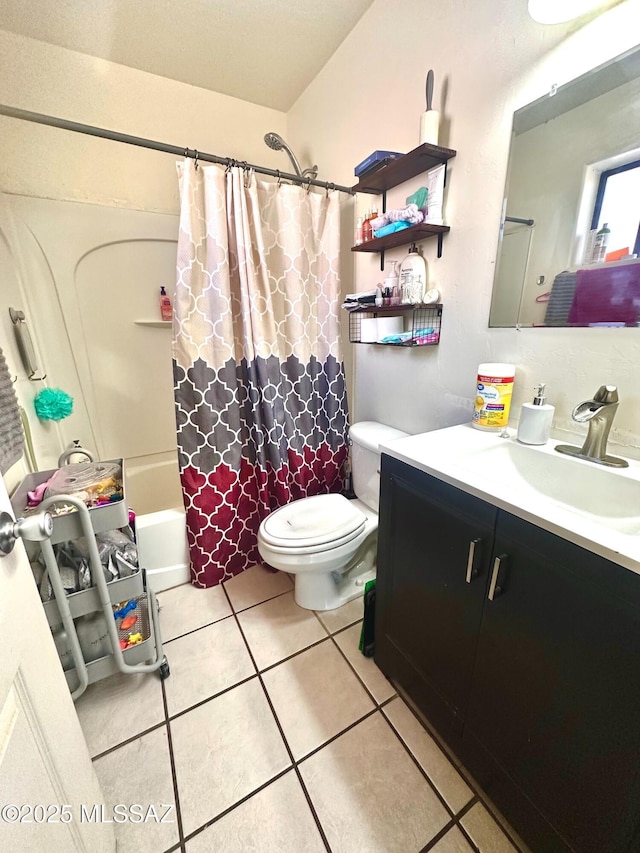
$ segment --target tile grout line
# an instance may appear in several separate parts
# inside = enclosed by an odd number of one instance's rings
[[[168,716],[168,721],[174,721],[177,719],[211,701],[229,692],[235,688],[243,685],[256,678],[255,674],[245,678],[226,687],[214,694],[204,699],[199,701],[192,705],[173,714]]]
[[[316,811],[293,754],[284,733],[283,729],[265,685],[261,674],[259,670],[252,652],[230,598],[223,584],[222,585],[226,596],[233,611],[236,622],[250,657],[267,702],[269,706],[291,762],[317,828],[327,853],[332,853],[329,843]]]
[[[142,737],[165,726],[166,722],[166,718],[160,722],[146,729],[141,732],[129,737],[122,741],[112,746],[91,758],[92,762],[99,760],[119,749],[124,746],[128,745]]]
[[[473,798],[485,808],[500,830],[506,837],[512,845],[517,853],[522,853],[522,848],[512,835],[495,815],[493,809],[485,799],[483,793],[475,780],[463,765],[456,766],[440,743],[440,735],[433,729],[424,725],[420,717],[409,702],[405,701],[400,691],[398,695],[420,725],[427,731],[442,754],[446,758],[473,793]],[[465,816],[469,809],[465,806],[456,814],[457,818]],[[460,826],[466,837],[469,837],[464,828]]]
[[[360,675],[335,639],[337,635],[344,632],[363,620],[358,620],[350,625],[344,626],[331,634],[314,610],[316,616],[328,633],[330,638],[375,705],[377,710],[383,712],[382,716],[413,762],[416,767],[435,794],[440,802],[449,814],[451,819],[447,827],[459,826],[465,837],[470,841],[468,834],[462,825],[459,825],[459,819],[465,815],[473,805],[480,801],[494,818],[492,812],[483,801],[479,792],[472,785],[468,785],[472,791],[472,797],[463,808],[456,813],[448,804],[425,769],[421,766],[409,747],[391,721],[383,711],[384,707],[396,698],[400,698],[413,714],[412,708],[402,698],[398,693],[380,703],[375,698]],[[454,764],[435,738],[432,738],[436,746],[456,773],[467,785],[468,781]],[[496,822],[503,833],[520,853],[520,849],[497,819]],[[332,741],[329,741],[305,757],[303,761]],[[423,728],[422,723],[414,713],[414,716]],[[431,849],[431,841],[426,849]],[[435,838],[440,837],[441,830]],[[339,734],[345,734],[347,729]],[[426,731],[431,737],[431,732]],[[363,717],[358,723],[362,721]]]
[[[399,698],[397,693],[390,697],[382,703],[378,702],[372,693],[368,688],[364,681],[335,639],[335,634],[331,634],[330,638],[369,696],[385,721],[389,726],[400,743],[409,756],[420,773],[433,791],[440,802],[445,808],[451,817],[454,818],[455,814],[425,770],[419,763],[408,746],[393,725],[387,716],[383,711],[384,707],[396,698]],[[452,767],[457,770],[446,754],[445,757]]]
[[[286,767],[284,770],[280,771],[272,777],[231,805],[186,836],[185,837],[185,842],[189,842],[209,828],[214,825],[227,815],[272,784],[284,776],[292,771],[292,767]]]
[[[295,771],[327,850],[331,853],[328,843],[299,770],[298,766],[378,711],[383,711],[384,707],[396,698],[404,698],[398,693],[380,702],[376,700],[362,678],[334,638],[363,620],[358,619],[332,632],[322,621],[316,611],[311,611],[326,633],[325,637],[260,670],[257,665],[237,615],[267,602],[291,593],[291,588],[240,610],[236,611],[223,582],[222,586],[231,610],[230,614],[172,639],[165,644],[195,633],[201,629],[233,617],[241,634],[256,673],[195,704],[171,716],[165,708],[167,727],[170,720],[174,720],[233,689],[254,679],[258,678],[290,758],[291,766],[278,774],[187,836],[185,840],[190,840],[291,770]],[[327,641],[331,640],[375,706],[367,713],[299,759],[294,758],[261,675]],[[449,830],[455,826],[459,828],[475,852],[479,851],[459,821],[478,801],[485,806],[503,833],[519,853],[520,848],[493,814],[474,785],[457,767],[435,738],[434,742],[445,758],[456,772],[472,789],[473,797],[457,814],[450,808],[425,770],[421,767],[411,751],[387,716],[382,712],[383,717],[425,780],[452,818],[446,825],[419,853],[425,853]],[[160,723],[96,756],[95,760],[165,724]],[[411,706],[403,700],[421,726],[426,728]],[[426,727],[427,734],[432,732]]]
[[[279,660],[274,663],[270,664],[262,669],[258,669],[257,665],[254,660],[251,652],[249,652],[254,668],[257,670],[254,674],[247,677],[224,688],[218,692],[213,694],[198,702],[169,716],[167,719],[174,720],[210,701],[239,686],[270,671],[315,647],[327,641],[332,639],[332,635],[328,635],[294,652],[286,657]],[[134,740],[138,736],[133,736],[132,738],[109,748],[109,749],[95,758],[101,757],[108,752],[112,751],[120,746],[124,745],[130,741],[128,740]],[[149,731],[163,724],[161,723],[147,730]],[[235,614],[232,614],[228,617],[224,617],[224,619],[233,618]],[[163,644],[164,648],[173,641],[168,641],[168,644]],[[366,686],[358,676],[359,679],[366,689]],[[371,694],[369,694],[374,702],[375,704],[375,700]],[[398,694],[393,694],[395,695],[389,699],[395,698]],[[192,633],[197,633],[195,632],[200,629],[195,629]],[[189,636],[187,633],[181,636]],[[248,645],[245,639],[245,646]],[[335,633],[340,633],[343,629],[340,631]],[[239,612],[245,612],[244,610]],[[223,621],[222,619],[217,621]],[[351,625],[346,627],[352,627]],[[368,689],[366,693],[369,693]]]
[[[323,637],[319,640],[315,641],[309,645],[302,648],[284,658],[261,669],[256,666],[257,673],[261,675],[268,672],[277,667],[289,661],[303,653],[325,642],[331,638],[329,637]]]
[[[179,841],[181,853],[186,852],[179,795],[177,775],[175,761],[171,728],[168,711],[168,705],[164,682],[164,678],[161,682],[162,693],[165,716],[165,720],[167,731],[170,762],[173,787],[176,806],[176,814],[178,826]]]
[[[423,729],[430,735],[433,741],[444,756],[467,786],[471,789],[473,796],[469,804],[462,807],[455,815],[456,821],[465,816],[472,806],[480,803],[487,811],[496,825],[518,853],[522,853],[522,848],[512,835],[495,815],[493,810],[485,799],[484,795],[477,782],[465,767],[455,765],[440,742],[440,735],[429,725],[425,726],[410,702],[406,701],[399,690],[398,695]],[[464,828],[459,827],[475,849],[475,845]]]
[[[473,853],[480,853],[479,849],[459,822],[480,800],[475,794],[470,801],[461,809],[454,816],[418,853],[429,853],[452,829],[456,828],[462,832],[464,838],[470,845]]]
[[[455,819],[450,819],[436,834],[433,838],[429,840],[425,846],[420,849],[419,853],[428,853],[456,826]],[[474,850],[474,853],[478,852]]]
[[[316,816],[314,807],[297,765],[302,763],[367,719],[383,709],[390,702],[397,697],[397,693],[379,703],[335,639],[335,635],[342,633],[363,621],[358,618],[348,625],[344,625],[332,633],[315,610],[312,612],[325,631],[327,636],[259,671],[239,621],[236,620],[263,689],[264,693],[288,752],[293,766],[324,840],[325,836]],[[261,675],[324,642],[328,639],[331,641],[355,676],[374,706],[370,711],[299,759],[295,759],[283,731]],[[448,805],[434,784],[383,712],[382,717],[388,724],[426,782],[454,821],[454,812]],[[229,595],[225,590],[229,602],[233,608]],[[331,850],[326,840],[327,850]],[[445,756],[450,763],[450,759]]]
[[[408,745],[404,740],[385,713],[382,713],[382,716],[411,759],[418,770],[433,791],[440,802],[445,808],[451,818],[454,819],[456,814],[440,792],[435,783],[430,777],[425,769],[421,765],[410,749]]]
[[[233,608],[228,595],[226,596],[231,608],[231,612],[225,615],[185,632],[169,639],[163,641],[163,647],[174,641],[191,635],[202,629],[213,625],[231,618],[235,615],[236,611]],[[248,606],[236,612],[238,612],[244,612],[279,597],[293,591],[290,589],[270,597],[264,600]],[[163,591],[170,592],[170,589]],[[161,603],[161,606],[168,606]]]

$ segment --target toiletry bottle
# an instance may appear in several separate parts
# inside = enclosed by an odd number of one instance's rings
[[[165,287],[161,285],[160,301],[161,319],[164,321],[172,321],[172,304],[171,299],[166,292]]]
[[[375,303],[376,307],[382,307],[384,299],[382,289],[379,284],[376,289],[375,298]]]
[[[546,384],[540,383],[535,389],[535,396],[532,403],[526,403],[522,405],[517,434],[517,439],[522,443],[534,445],[541,445],[546,443],[549,439],[555,410],[554,406],[546,403],[544,393]]]
[[[597,232],[594,245],[594,249],[593,260],[596,262],[604,262],[610,234],[610,230],[608,227],[608,223],[604,223],[603,227]]]
[[[372,212],[368,211],[365,216],[362,227],[362,232],[363,242],[369,242],[372,238],[372,232],[370,218],[371,220],[371,213]]]
[[[362,217],[358,217],[356,225],[355,236],[355,245],[357,246],[362,244],[363,240],[363,221]]]
[[[392,267],[391,271],[388,274],[384,281],[385,288],[388,288],[390,297],[393,299],[398,296],[399,286],[399,276],[396,269],[397,265],[397,261],[391,261]],[[390,304],[398,304],[397,302],[393,302]]]
[[[403,304],[418,304],[422,299],[423,293],[426,289],[427,275],[426,263],[423,257],[419,253],[416,244],[412,244],[409,249],[409,253],[401,262],[399,279],[402,291],[402,300]]]

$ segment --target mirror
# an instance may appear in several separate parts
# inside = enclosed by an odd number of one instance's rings
[[[489,324],[493,327],[536,326],[640,326],[640,47],[610,61],[515,112]]]

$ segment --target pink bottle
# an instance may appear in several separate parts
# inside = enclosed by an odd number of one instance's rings
[[[160,302],[161,318],[164,321],[172,321],[172,303],[171,299],[167,293],[164,286],[161,286]]]

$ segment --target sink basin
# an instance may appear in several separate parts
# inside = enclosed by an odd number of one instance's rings
[[[381,446],[384,452],[486,501],[640,574],[640,462],[629,460],[629,468],[610,468],[555,452],[555,440],[541,447],[520,444],[511,430],[509,438],[478,430],[466,424],[400,439]]]
[[[463,464],[476,474],[495,479],[521,493],[527,493],[547,499],[559,507],[574,512],[627,535],[640,535],[640,480],[622,476],[619,469],[606,469],[596,464],[544,452],[540,449],[520,444],[512,438],[495,445],[464,454]]]

